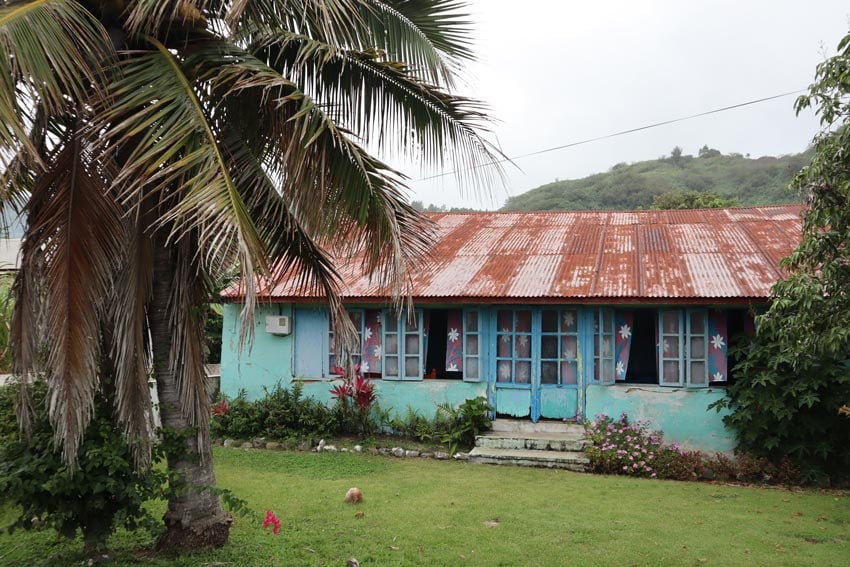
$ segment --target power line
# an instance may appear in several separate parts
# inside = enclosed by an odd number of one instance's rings
[[[675,123],[690,120],[701,117],[747,106],[806,92],[806,89],[800,89],[732,105],[686,116],[663,121],[604,135],[565,144],[507,158],[479,165],[468,169],[475,169],[495,165],[546,153],[612,138]],[[443,177],[458,172],[454,170],[420,178],[415,181],[421,181]]]

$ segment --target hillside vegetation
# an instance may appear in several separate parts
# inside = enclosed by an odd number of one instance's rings
[[[658,197],[676,193],[688,192],[711,193],[745,206],[800,202],[799,196],[786,190],[794,174],[810,162],[812,155],[811,149],[803,153],[777,157],[762,157],[753,159],[737,154],[724,155],[713,149],[704,146],[697,157],[683,154],[677,146],[669,157],[629,164],[621,163],[614,166],[607,172],[592,175],[582,179],[557,181],[541,186],[509,199],[501,210],[506,211],[567,210],[607,210],[648,209]]]

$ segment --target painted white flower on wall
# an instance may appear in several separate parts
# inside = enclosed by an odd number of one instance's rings
[[[572,311],[568,311],[563,313],[562,319],[563,319],[564,326],[569,328],[573,326],[575,322],[575,317]]]
[[[382,345],[379,344],[374,347],[374,357],[379,358],[382,356]]]
[[[452,342],[457,342],[459,339],[459,333],[457,329],[453,328],[449,330],[448,335],[448,339]]]
[[[510,331],[509,329],[505,327],[501,331],[504,335],[501,340],[506,343],[509,343],[511,339],[510,338],[507,334],[511,332]]]
[[[711,340],[713,348],[718,349],[722,349],[725,345],[724,338],[719,334],[712,336]]]
[[[622,361],[618,361],[616,367],[616,373],[618,377],[622,377],[625,373],[625,367]]]
[[[369,364],[368,361],[363,361],[361,364],[360,368],[361,372],[370,372]]]
[[[371,340],[372,336],[372,330],[370,327],[366,327],[363,334],[363,341],[367,341]]]
[[[457,365],[458,364],[450,364],[447,369],[448,370],[446,371],[455,372],[459,371]]]
[[[722,381],[724,380],[724,376],[722,373],[718,372],[717,372],[712,376],[712,380],[715,381]]]
[[[528,345],[529,341],[528,337],[525,335],[523,335],[519,337],[518,342],[521,347],[524,347]]]
[[[632,333],[631,330],[630,326],[627,324],[625,324],[620,327],[619,334],[622,340],[626,341],[630,338]]]

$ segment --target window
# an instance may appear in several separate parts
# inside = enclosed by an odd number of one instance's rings
[[[609,309],[599,309],[594,315],[594,379],[598,382],[605,384],[613,384],[615,380],[615,349],[614,312]]]
[[[383,375],[384,379],[407,380],[422,380],[422,311],[416,311],[411,318],[403,316],[399,319],[397,314],[388,311],[384,314],[383,337]]]
[[[352,365],[360,365],[362,357],[362,349],[364,330],[364,314],[363,310],[357,309],[347,310],[350,317],[358,334],[357,345],[355,350],[350,353],[341,353],[339,357],[335,352],[334,337],[334,330],[330,328],[328,334],[328,368],[331,374],[342,374],[341,368],[344,366],[346,356],[350,355]]]
[[[479,311],[464,311],[463,340],[463,352],[464,362],[463,371],[464,373],[463,378],[467,381],[479,381],[481,378],[481,363],[480,318]]]
[[[544,309],[541,313],[541,358],[540,376],[541,384],[577,384],[578,374],[578,315],[576,309]]]
[[[660,311],[659,316],[660,341],[659,355],[661,372],[660,384],[664,386],[674,386],[705,387],[708,383],[708,329],[707,312],[703,309],[679,310]]]
[[[531,358],[531,342],[532,310],[514,310],[502,309],[497,311],[497,330],[496,334],[497,342],[496,353],[497,383],[530,384],[532,367]]]

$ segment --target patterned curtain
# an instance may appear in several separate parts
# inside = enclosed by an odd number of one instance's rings
[[[727,327],[726,312],[721,310],[710,310],[708,314],[709,351],[708,370],[710,383],[723,382],[727,381],[728,377],[727,370]]]
[[[371,374],[375,373],[380,374],[382,371],[382,335],[381,337],[382,314],[381,310],[365,310],[364,334],[362,340],[362,353],[361,372]]]
[[[447,327],[446,360],[445,370],[455,372],[463,372],[463,314],[462,310],[451,310],[447,312]]]
[[[615,359],[616,363],[615,372],[615,379],[623,382],[626,378],[629,360],[630,350],[632,339],[632,332],[634,325],[634,315],[633,311],[617,311],[615,314]]]

